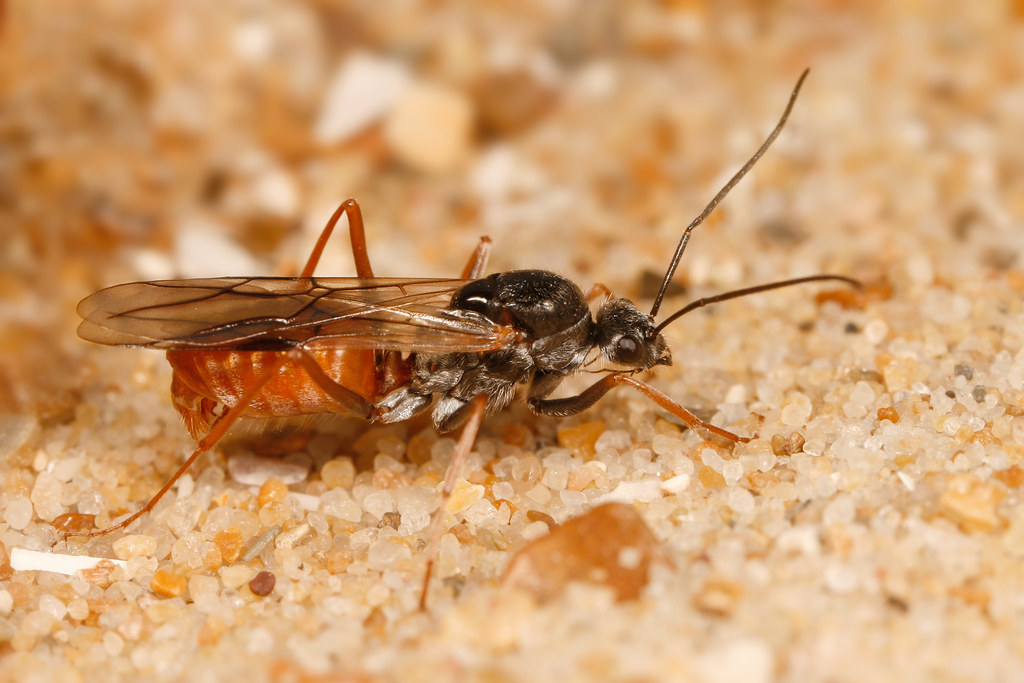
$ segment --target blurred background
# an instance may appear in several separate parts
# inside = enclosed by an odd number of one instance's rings
[[[455,275],[482,233],[496,240],[491,270],[540,266],[640,298],[652,295],[681,229],[757,146],[776,120],[801,70],[813,69],[788,128],[773,149],[697,235],[676,279],[685,287],[731,287],[825,270],[900,283],[976,276],[1019,268],[1024,210],[1024,67],[1021,2],[712,2],[705,0],[549,2],[365,2],[226,0],[215,2],[4,2],[0,31],[0,412],[58,416],[74,405],[83,354],[96,352],[75,338],[75,302],[97,288],[127,280],[220,275],[295,273],[329,214],[347,196],[362,202],[376,273],[399,276]],[[343,233],[327,250],[318,274],[345,275],[354,272]]]
[[[378,669],[405,652],[405,680],[478,670],[490,681],[548,660],[551,671],[636,671],[622,680],[665,680],[659,672],[689,666],[709,680],[1013,679],[1020,671],[1021,580],[1024,326],[1019,322],[1024,278],[1024,1],[467,0],[333,2],[329,0],[0,0],[0,503],[5,506],[0,561],[0,650],[26,673],[50,680],[81,680],[84,654],[103,678],[131,658],[145,679],[149,657],[209,678],[222,666]],[[642,300],[653,297],[680,232],[771,131],[803,69],[812,69],[787,128],[754,170],[695,234],[675,281],[688,298],[818,271],[843,273],[870,283],[869,297],[800,287],[715,307],[667,329],[676,364],[653,380],[675,399],[764,432],[747,453],[747,478],[737,487],[712,470],[695,435],[695,482],[648,514],[682,559],[667,591],[617,609],[588,608],[567,620],[530,611],[494,583],[500,559],[469,578],[479,591],[438,616],[402,609],[391,633],[378,610],[339,612],[336,589],[237,611],[235,589],[225,589],[220,624],[181,610],[189,626],[117,624],[144,587],[128,584],[106,617],[86,604],[87,624],[46,616],[36,592],[57,591],[63,579],[12,570],[4,555],[25,529],[50,539],[52,517],[83,502],[81,485],[49,476],[52,466],[81,469],[96,508],[108,483],[125,502],[145,499],[193,446],[168,399],[169,370],[160,353],[98,347],[77,338],[75,303],[98,288],[126,281],[198,276],[295,274],[338,202],[354,196],[364,209],[371,260],[378,276],[455,276],[482,234],[495,240],[490,269],[544,268]],[[625,437],[653,431],[652,405],[620,391],[582,418]],[[374,593],[346,563],[330,570],[353,600],[417,588],[408,580]],[[352,275],[344,227],[325,252],[318,275]],[[529,418],[505,434],[549,445],[566,422]],[[487,422],[483,438],[520,418],[523,409]],[[890,433],[887,459],[864,439]],[[199,471],[215,484],[225,475],[219,461]],[[635,473],[653,462],[642,435]],[[267,629],[244,626],[245,615],[263,615]],[[817,432],[799,432],[813,409]]]

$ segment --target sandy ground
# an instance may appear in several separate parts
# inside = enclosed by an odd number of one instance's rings
[[[367,3],[285,2],[79,3],[6,3],[0,30],[0,263],[0,678],[23,681],[136,680],[704,680],[709,681],[1014,680],[1024,665],[1024,421],[1024,263],[1024,10],[1020,3],[660,3]],[[337,202],[356,196],[365,210],[372,263],[380,276],[454,276],[483,233],[494,239],[491,271],[540,267],[649,303],[681,230],[768,134],[803,68],[812,70],[786,130],[757,167],[694,235],[663,314],[718,291],[826,271],[860,278],[860,292],[830,284],[780,290],[694,312],[665,330],[675,363],[642,378],[717,425],[754,438],[734,445],[688,429],[638,393],[620,387],[587,413],[562,420],[535,417],[519,405],[486,421],[448,507],[427,611],[417,607],[436,492],[455,443],[421,420],[382,429],[343,419],[304,421],[287,433],[253,427],[204,457],[130,533],[63,543],[54,520],[109,522],[146,502],[194,447],[169,399],[170,370],[159,352],[92,345],[76,337],[76,302],[98,288],[134,279],[296,273]],[[10,566],[20,549],[121,560],[71,576]],[[322,275],[354,273],[343,234],[324,253]],[[251,453],[287,455],[276,469]]]

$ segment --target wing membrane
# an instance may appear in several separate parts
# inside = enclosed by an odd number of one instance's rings
[[[469,281],[455,279],[343,278],[288,278],[258,277],[177,280],[128,283],[101,290],[83,300],[77,308],[83,320],[77,331],[82,338],[98,343],[172,350],[203,349],[278,349],[297,344],[343,348],[366,348],[411,351],[482,351],[500,348],[512,330],[481,317],[445,310],[454,292]]]

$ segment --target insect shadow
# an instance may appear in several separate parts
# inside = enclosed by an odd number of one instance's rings
[[[692,233],[752,167],[782,131],[808,71],[802,73],[777,124],[762,145],[683,232],[649,313],[597,284],[585,292],[565,277],[543,270],[521,270],[484,275],[492,243],[482,238],[458,279],[376,277],[370,264],[360,208],[353,198],[342,203],[327,224],[298,277],[228,277],[127,283],[100,290],[79,303],[80,337],[97,343],[165,350],[173,371],[172,398],[197,446],[166,484],[138,511],[106,529],[69,535],[97,536],[126,527],[151,509],[202,453],[214,447],[237,420],[328,413],[352,416],[374,423],[393,423],[428,411],[438,432],[464,426],[441,489],[442,506],[433,522],[421,603],[425,602],[443,522],[443,510],[485,416],[509,405],[523,385],[527,407],[536,414],[563,417],[581,413],[618,385],[630,386],[688,425],[736,443],[750,440],[703,420],[634,375],[655,366],[672,364],[663,329],[690,311],[717,302],[797,284],[822,281],[858,282],[845,276],[824,274],[769,283],[699,299],[657,322],[655,318]],[[346,215],[357,277],[317,278],[313,272],[340,216]],[[575,396],[551,398],[562,381],[597,359],[609,366],[602,378]]]

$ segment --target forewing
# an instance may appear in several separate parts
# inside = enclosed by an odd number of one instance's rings
[[[77,309],[83,320],[77,331],[82,338],[99,343],[163,349],[278,349],[297,344],[343,348],[366,348],[411,351],[482,351],[500,348],[511,330],[481,317],[446,310],[455,291],[469,281],[448,279],[348,278],[216,278],[128,283],[101,290],[83,300]]]

